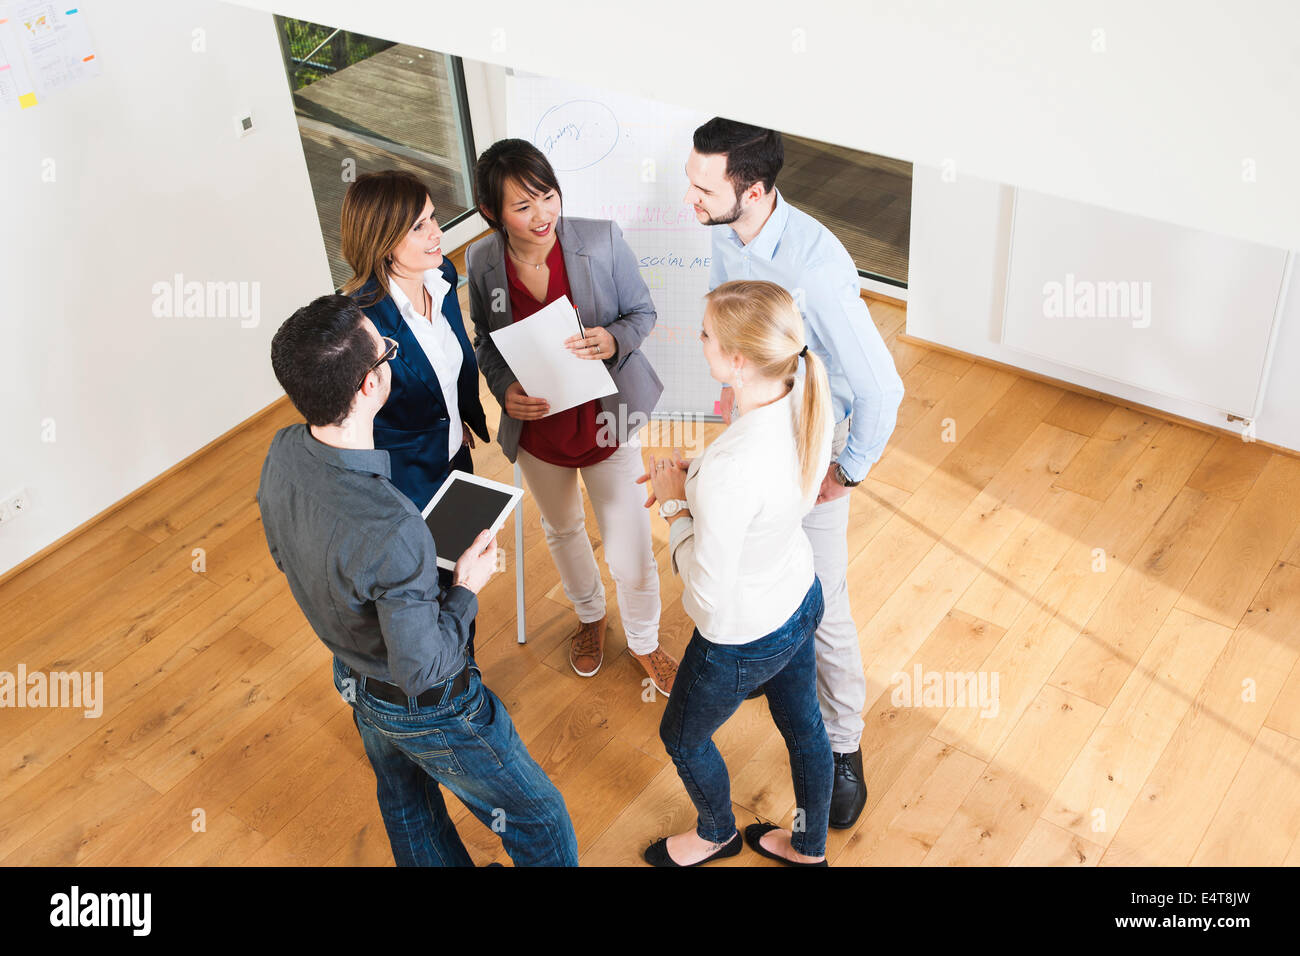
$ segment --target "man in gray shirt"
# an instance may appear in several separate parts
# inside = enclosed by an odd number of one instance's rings
[[[278,380],[307,423],[282,428],[273,439],[262,471],[258,500],[270,552],[313,630],[334,654],[334,685],[353,708],[354,720],[377,778],[380,807],[397,865],[473,865],[447,813],[439,784],[448,787],[483,823],[499,833],[515,865],[577,865],[576,837],[561,795],[524,747],[502,702],[484,684],[467,648],[479,592],[496,566],[496,542],[486,530],[458,560],[450,587],[440,592],[435,543],[417,508],[389,481],[389,452],[373,448],[373,419],[388,397],[397,342],[384,338],[349,297],[321,296],[286,320],[272,340],[272,365]]]

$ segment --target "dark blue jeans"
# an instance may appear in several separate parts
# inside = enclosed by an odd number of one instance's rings
[[[711,738],[755,688],[763,687],[775,722],[788,747],[797,806],[791,844],[796,851],[809,856],[824,855],[833,782],[833,756],[818,704],[814,634],[824,612],[821,585],[815,578],[800,607],[781,627],[757,640],[741,645],[712,644],[695,631],[680,663],[678,673],[661,722],[660,736],[698,813],[697,834],[707,842],[726,842],[736,832],[727,767]]]
[[[366,679],[335,658],[334,685],[353,706],[355,723],[377,779],[378,801],[397,866],[473,866],[472,861],[452,823],[439,786],[446,786],[487,826],[499,835],[515,866],[577,866],[577,840],[562,796],[525,748],[501,700],[482,684],[478,669],[471,660],[469,686],[459,695],[443,699],[438,706],[422,707],[412,699],[403,707],[375,697],[365,690]]]

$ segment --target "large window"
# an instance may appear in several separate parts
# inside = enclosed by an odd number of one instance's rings
[[[429,186],[440,226],[444,229],[473,211],[470,176],[474,154],[460,60],[441,53],[278,16],[276,22],[334,285],[339,286],[353,275],[340,252],[339,218],[343,196],[349,184],[364,172],[401,168],[418,176]]]
[[[907,287],[912,167],[911,163],[783,133],[786,160],[777,183],[785,197],[829,228],[843,243],[861,273],[891,285]]]

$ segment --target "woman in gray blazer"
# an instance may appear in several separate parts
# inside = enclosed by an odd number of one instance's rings
[[[593,506],[618,599],[628,649],[664,695],[670,694],[677,664],[658,644],[660,596],[648,514],[637,480],[645,474],[637,433],[646,423],[664,388],[639,346],[656,322],[656,311],[633,252],[613,221],[562,217],[560,186],[550,163],[538,149],[526,141],[507,138],[486,149],[475,167],[475,192],[479,211],[496,232],[471,246],[466,258],[476,358],[502,413],[497,437],[508,459],[518,464],[540,511],[547,543],[579,622],[570,644],[570,664],[580,676],[593,677],[602,665],[606,624],[605,593],[585,525],[579,472]],[[606,363],[618,393],[551,415],[546,397],[527,395],[488,334],[525,318],[562,296],[568,296],[586,329],[565,343],[579,358]]]

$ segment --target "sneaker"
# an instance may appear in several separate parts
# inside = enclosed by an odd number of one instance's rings
[[[659,647],[658,647],[648,655],[642,655],[629,651],[632,657],[639,662],[652,681],[657,691],[665,697],[669,697],[675,680],[678,662]]]
[[[606,616],[597,621],[588,623],[580,623],[579,631],[572,637],[569,655],[571,666],[578,675],[584,677],[592,677],[598,672],[603,661],[603,649],[606,626]]]

